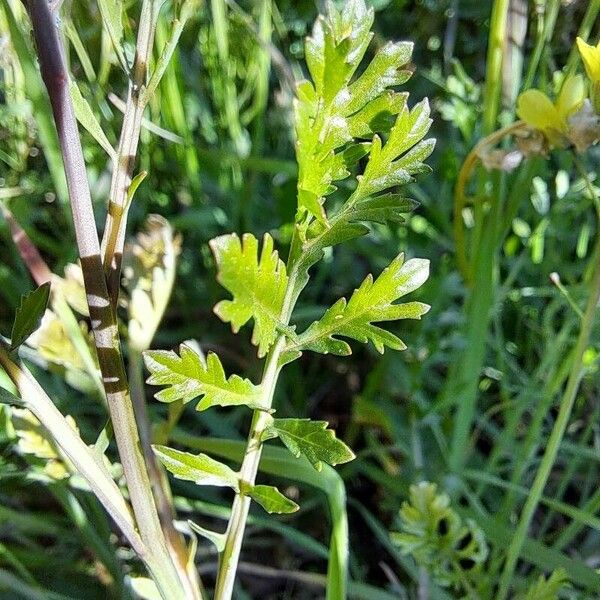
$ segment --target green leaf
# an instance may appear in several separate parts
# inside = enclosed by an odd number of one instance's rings
[[[396,115],[403,110],[406,105],[408,97],[408,93],[399,93],[387,91],[369,102],[359,111],[349,117],[348,122],[350,132],[354,138],[366,138],[371,139],[376,133],[389,131],[396,119]]]
[[[324,421],[313,421],[309,419],[292,419],[274,419],[266,429],[263,439],[279,438],[296,458],[304,455],[318,471],[321,471],[323,462],[332,465],[349,462],[355,458],[354,452],[340,440],[335,437],[335,432],[331,429],[327,429],[328,422]]]
[[[156,455],[165,468],[177,478],[183,480],[192,481],[198,485],[208,485],[226,487],[239,491],[238,474],[226,465],[202,453],[195,455],[160,445],[154,445],[153,449]]]
[[[398,43],[388,42],[377,53],[364,72],[349,88],[350,99],[345,108],[351,115],[379,96],[388,88],[404,84],[410,77],[412,73],[408,70],[399,70],[399,68],[407,64],[411,57],[414,45],[410,42],[402,42]]]
[[[359,178],[359,185],[355,193],[357,198],[364,198],[395,186],[405,184],[412,180],[413,175],[429,169],[423,162],[431,153],[435,145],[435,139],[422,140],[427,133],[431,125],[430,110],[427,98],[410,110],[405,106],[397,117],[386,144],[382,145],[381,139],[377,135],[373,140],[369,161],[362,177]]]
[[[375,222],[384,224],[389,221],[398,222],[404,222],[402,215],[412,211],[418,206],[418,202],[393,193],[389,193],[373,197],[369,197],[354,204],[349,214],[349,221],[358,221]]]
[[[149,172],[142,170],[133,177],[128,189],[127,194],[127,203],[130,204],[138,188],[147,176]],[[159,215],[151,215],[148,219],[157,217]]]
[[[451,508],[449,496],[444,493],[438,494],[436,484],[423,481],[418,484],[410,486],[410,502],[403,502],[400,512],[400,516],[402,532],[391,532],[391,539],[394,544],[399,546],[403,554],[411,554],[418,565],[426,569],[437,583],[443,586],[454,585],[461,588],[471,575],[472,570],[480,568],[488,557],[488,547],[482,530],[470,518],[463,522],[460,516]],[[473,567],[462,569],[459,565],[462,560],[468,561]]]
[[[75,81],[69,80],[69,90],[75,113],[77,119],[80,123],[92,136],[106,152],[110,158],[114,160],[116,156],[114,149],[107,138],[87,101],[83,96]]]
[[[232,406],[245,405],[255,409],[261,408],[261,399],[260,388],[244,378],[234,375],[227,378],[217,354],[209,353],[204,364],[201,357],[187,345],[181,344],[179,357],[175,352],[160,350],[143,352],[145,363],[151,374],[146,383],[153,385],[164,385],[169,386],[154,395],[161,402],[173,402],[179,400],[187,403],[199,396],[203,396],[196,409],[201,411],[212,406]]]
[[[11,343],[10,350],[14,350],[24,342],[39,326],[47,306],[50,292],[50,282],[46,282],[36,289],[21,296],[20,304],[16,311],[11,336]]]
[[[258,356],[263,358],[282,329],[280,318],[288,281],[285,264],[279,259],[278,254],[273,248],[273,240],[269,234],[264,234],[262,250],[259,258],[257,238],[250,234],[244,234],[242,240],[235,234],[227,234],[214,239],[210,243],[217,263],[218,271],[217,279],[233,296],[233,300],[223,300],[216,305],[214,311],[225,322],[230,322],[235,333],[251,319],[255,320],[251,343],[258,346]]]
[[[274,486],[260,485],[249,486],[241,484],[241,493],[249,496],[255,501],[263,507],[266,512],[271,513],[284,514],[296,512],[299,508],[297,504],[285,496]]]
[[[332,183],[351,174],[346,168],[340,168],[345,161],[336,150],[352,142],[353,138],[370,137],[377,131],[388,131],[393,121],[392,117],[400,111],[406,103],[406,95],[385,90],[402,83],[410,76],[410,72],[398,70],[410,59],[412,43],[389,44],[380,50],[355,83],[350,83],[364,55],[372,36],[370,29],[373,22],[373,10],[367,8],[363,0],[351,0],[339,12],[333,3],[328,3],[328,16],[317,19],[311,37],[306,39],[305,54],[312,82],[302,82],[298,87],[298,96],[295,107],[297,142],[296,150],[299,167],[298,188],[298,206],[326,226],[328,222],[323,206],[325,198],[336,189]]]
[[[26,405],[23,399],[17,396],[4,388],[0,387],[0,404],[8,405],[12,406],[25,407]]]
[[[404,263],[404,255],[400,254],[381,274],[375,281],[369,274],[347,303],[345,298],[339,299],[325,314],[320,321],[315,322],[293,343],[288,345],[288,350],[298,350],[309,349],[317,352],[344,355],[351,355],[351,349],[345,341],[339,340],[336,336],[343,336],[363,342],[371,341],[377,350],[382,354],[385,346],[402,351],[406,346],[397,336],[374,325],[373,322],[391,321],[408,318],[418,319],[429,310],[429,306],[418,302],[413,302],[402,304],[393,304],[396,300],[420,287],[428,279],[429,269],[429,261],[424,259],[412,259]]]
[[[321,16],[316,20],[311,37],[307,38],[305,46],[306,61],[318,94],[323,96],[326,104],[330,103],[342,88],[347,85],[362,59],[372,37],[369,31],[374,19],[373,9],[367,10],[364,0],[349,0],[339,12],[333,3],[329,3],[327,19]]]

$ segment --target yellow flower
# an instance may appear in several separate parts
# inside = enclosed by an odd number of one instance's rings
[[[596,46],[588,44],[582,39],[578,37],[577,40],[577,44],[585,69],[590,80],[594,83],[600,82],[600,40]]]
[[[532,127],[542,132],[552,144],[559,144],[561,137],[568,132],[568,119],[582,104],[585,98],[585,83],[581,75],[569,77],[563,84],[557,100],[553,103],[546,94],[536,89],[527,90],[520,95],[517,101],[517,113],[520,118]]]

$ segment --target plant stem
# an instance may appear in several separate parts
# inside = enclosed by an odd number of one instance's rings
[[[221,555],[215,591],[215,600],[229,600],[232,595],[245,527],[251,501],[249,496],[239,493],[235,497],[230,518],[227,529],[225,546]],[[240,480],[250,485],[254,485],[262,451],[262,435],[269,422],[270,416],[266,410],[256,410],[254,413],[246,448],[240,472]],[[275,343],[268,355],[261,385],[263,398],[261,404],[267,408],[271,407],[274,393],[280,369],[279,359],[285,346],[285,337],[281,336]]]
[[[507,551],[507,558],[501,578],[497,600],[503,600],[507,598],[516,565],[532,519],[538,505],[551,472],[568,423],[581,380],[586,370],[583,361],[584,353],[588,345],[600,299],[600,232],[592,258],[594,266],[589,295],[574,352],[574,356],[565,390],[560,403],[559,411],[534,481],[520,517],[517,528]]]
[[[240,472],[240,480],[252,486],[255,482],[262,451],[262,435],[269,422],[268,410],[271,406],[280,371],[279,359],[286,348],[286,338],[283,334],[276,341],[268,353],[261,383],[262,397],[261,405],[267,410],[254,411],[252,423]],[[221,556],[215,591],[215,600],[230,600],[232,594],[251,498],[242,494],[237,494],[234,501],[227,529],[225,546]],[[296,226],[292,238],[288,260],[289,278],[279,320],[286,327],[289,323],[294,306],[306,279],[301,277],[304,259],[307,255],[302,253]],[[311,243],[318,244],[318,238]]]
[[[144,462],[139,446],[139,437],[128,387],[118,334],[116,314],[104,274],[84,158],[73,108],[68,88],[68,76],[64,62],[63,53],[53,18],[45,0],[30,0],[27,4],[39,57],[42,76],[50,97],[61,148],[67,181],[75,230],[93,333],[114,432],[140,536],[148,550],[145,561],[161,593],[169,600],[199,598],[199,592],[192,584],[182,566],[174,560],[162,531]]]
[[[525,78],[523,86],[523,90],[530,89],[533,84],[544,48],[550,42],[554,29],[561,3],[557,0],[551,0],[543,4],[545,13],[541,30],[538,30],[536,42]]]
[[[502,83],[502,66],[504,49],[506,42],[506,28],[508,13],[510,5],[510,0],[495,0],[492,7],[486,69],[486,82],[484,92],[483,130],[485,135],[489,134],[495,129],[499,106]]]
[[[458,176],[454,194],[453,217],[453,229],[458,266],[468,285],[473,286],[473,278],[472,267],[469,263],[467,253],[463,218],[462,212],[466,204],[466,187],[475,167],[479,160],[480,153],[487,148],[499,143],[504,137],[524,128],[526,124],[522,121],[518,121],[487,136],[478,142],[469,153],[462,165]]]

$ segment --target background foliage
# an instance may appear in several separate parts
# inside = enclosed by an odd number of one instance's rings
[[[554,96],[554,71],[566,65],[582,72],[573,44],[583,22],[595,43],[599,2],[520,2],[529,21],[524,42],[511,47],[511,67],[498,74],[486,64],[491,4],[472,0],[373,0],[376,33],[368,56],[390,39],[414,41],[413,76],[403,87],[414,100],[429,96],[437,147],[428,162],[434,171],[406,187],[420,204],[404,224],[376,225],[372,235],[327,252],[296,310],[295,320],[307,326],[343,295],[348,298],[370,272],[376,275],[399,253],[431,259],[431,276],[416,296],[433,307],[422,321],[402,321],[397,332],[409,349],[378,355],[373,348],[351,342],[352,357],[307,353],[283,372],[275,400],[279,417],[295,416],[327,421],[358,456],[353,462],[317,473],[293,463],[282,466],[277,451],[265,456],[264,477],[301,504],[300,512],[272,519],[254,510],[245,542],[237,598],[320,598],[336,551],[350,550],[350,596],[368,598],[493,598],[507,548],[554,422],[578,329],[580,309],[587,298],[586,276],[598,232],[596,172],[599,156],[597,147],[580,156],[566,150],[527,160],[511,174],[478,170],[474,188],[502,211],[486,223],[480,252],[491,257],[475,274],[471,293],[458,270],[453,246],[453,192],[460,167],[471,148],[495,127],[512,122],[517,91],[532,84]],[[211,310],[223,296],[207,241],[226,232],[270,234],[285,255],[296,205],[296,173],[292,120],[293,83],[303,77],[303,41],[320,7],[309,1],[211,1],[194,13],[146,115],[149,125],[142,133],[139,168],[147,171],[131,210],[129,232],[140,232],[147,213],[160,213],[181,236],[175,288],[152,347],[174,349],[182,340],[195,339],[203,352],[217,351],[226,369],[257,381],[260,367],[247,327],[236,338]],[[108,519],[88,492],[70,489],[47,469],[55,455],[31,424],[16,425],[0,412],[0,598],[102,598],[126,594],[114,577],[125,561],[134,574],[138,567],[111,532]],[[596,598],[600,594],[598,492],[599,330],[597,325],[585,354],[586,370],[567,432],[523,547],[514,587],[518,598]],[[56,274],[62,275],[76,255],[57,143],[47,102],[32,53],[27,21],[17,1],[0,1],[0,195]],[[63,25],[72,73],[112,145],[120,120],[118,96],[127,85],[103,34],[97,4],[65,1]],[[55,328],[53,340],[24,349],[37,375],[64,414],[72,415],[87,443],[94,443],[107,414],[80,360]],[[170,429],[171,442],[225,459],[238,457],[242,438],[249,425],[246,410],[196,412],[189,404],[178,423],[164,427],[168,406],[149,402],[159,440]],[[7,336],[21,295],[32,287],[31,281],[3,220],[0,224],[0,331]],[[221,530],[231,498],[227,492],[174,479],[173,488],[180,516]],[[99,215],[103,212],[110,178],[104,150],[83,131],[88,173]],[[502,111],[490,126],[482,98],[494,81],[502,88]],[[198,555],[199,569],[210,587],[217,559],[213,546],[201,540]],[[421,513],[401,504],[419,502],[417,482],[430,481]],[[490,223],[497,227],[496,246],[485,250]],[[427,536],[415,552],[407,535]],[[343,529],[344,494],[347,498],[348,535]],[[165,22],[157,30],[157,44],[165,43]],[[560,275],[563,291],[550,281],[551,272]],[[467,555],[443,554],[449,545]]]

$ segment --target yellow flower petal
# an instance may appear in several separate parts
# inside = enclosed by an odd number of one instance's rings
[[[562,120],[565,120],[581,106],[586,96],[586,88],[584,78],[580,75],[575,76],[570,76],[563,84],[556,103],[556,107]]]
[[[600,82],[600,42],[596,47],[588,44],[582,39],[578,37],[577,40],[577,45],[588,76],[592,82]]]
[[[531,89],[520,94],[517,100],[517,113],[519,117],[529,125],[542,131],[550,129],[563,130],[566,126],[557,109],[547,95],[536,89]]]

